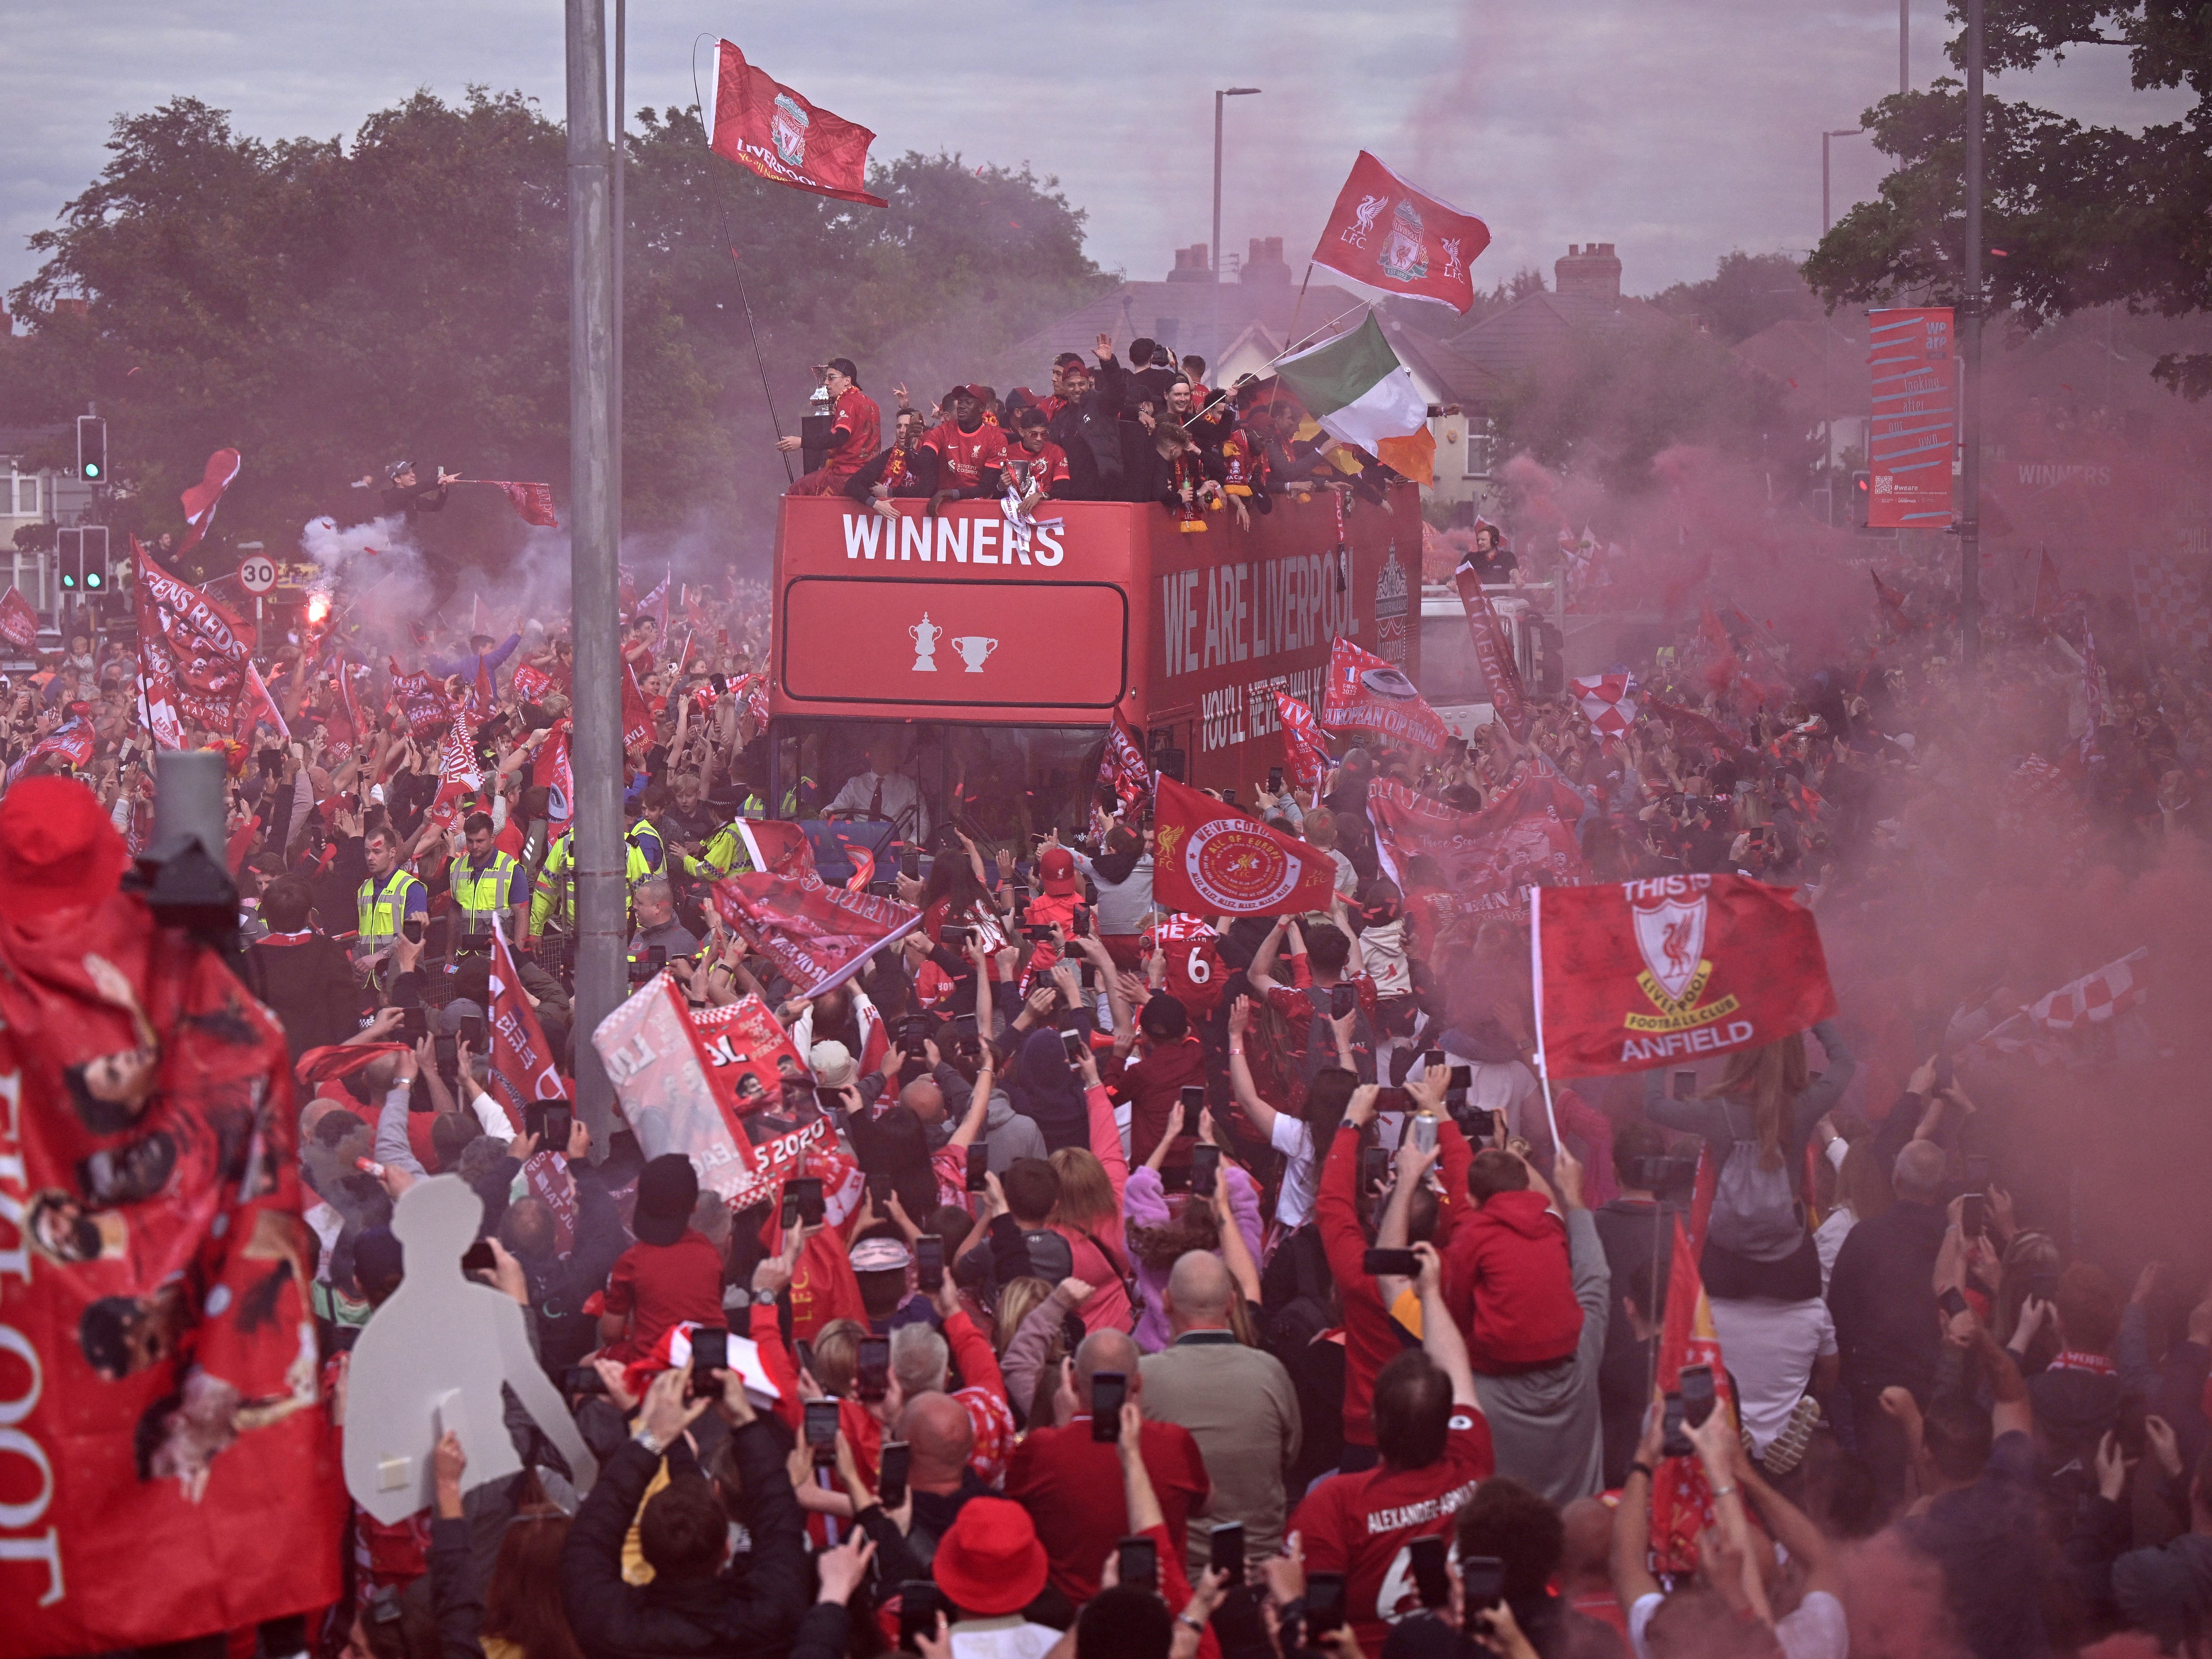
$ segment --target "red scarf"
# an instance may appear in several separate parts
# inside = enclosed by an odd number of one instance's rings
[[[1196,457],[1187,452],[1176,456],[1171,463],[1171,482],[1180,501],[1173,511],[1183,533],[1203,533],[1208,530],[1197,490],[1206,479],[1204,471]]]
[[[2116,1364],[2106,1356],[2069,1349],[2061,1352],[2051,1360],[2046,1369],[2050,1370],[2069,1370],[2082,1372],[2100,1376],[2116,1377],[2119,1375]]]
[[[908,453],[904,449],[895,446],[890,452],[880,482],[895,491],[897,485],[906,478],[908,469]]]

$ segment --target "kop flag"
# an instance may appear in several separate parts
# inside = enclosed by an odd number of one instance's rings
[[[568,1096],[533,1007],[522,992],[517,966],[502,928],[494,927],[490,970],[489,1091],[518,1134],[525,1129],[527,1104],[540,1100],[566,1101]],[[562,1147],[543,1147],[522,1167],[521,1174],[532,1194],[545,1203],[556,1223],[557,1251],[564,1256],[572,1249],[579,1203]]]
[[[1583,805],[1571,787],[1540,771],[1525,775],[1477,813],[1459,812],[1391,780],[1378,780],[1369,787],[1369,813],[1382,866],[1407,895],[1408,914],[1425,955],[1432,958],[1455,939],[1471,939],[1480,920],[1495,915],[1517,915],[1530,888],[1540,883],[1564,885],[1586,882],[1591,875],[1575,835]],[[1417,855],[1433,859],[1446,880],[1443,890],[1415,890],[1407,874],[1409,860]]]
[[[1837,1010],[1815,921],[1789,890],[1729,874],[1698,874],[1581,887],[1535,889],[1530,893],[1539,1064],[1554,1079],[1645,1071],[1679,1058],[1716,1055],[1766,1044],[1812,1026]]]
[[[717,66],[705,119],[713,152],[766,179],[839,199],[879,208],[887,203],[866,190],[868,151],[875,133],[818,106],[748,63],[736,45],[724,40],[717,43]]]
[[[1324,781],[1332,760],[1310,708],[1284,692],[1275,693],[1285,749],[1285,772],[1298,787],[1316,788]]]
[[[0,636],[21,649],[28,650],[35,648],[38,635],[37,613],[16,587],[10,586],[0,596]]]
[[[1698,1272],[1698,1251],[1692,1247],[1679,1212],[1675,1217],[1664,1316],[1657,1360],[1657,1386],[1669,1395],[1679,1391],[1680,1373],[1685,1365],[1709,1365],[1713,1374],[1717,1412],[1734,1413],[1735,1406],[1710,1304]],[[1664,1458],[1652,1477],[1652,1511],[1650,1540],[1654,1571],[1694,1573],[1698,1563],[1698,1536],[1715,1522],[1713,1497],[1699,1456]]]
[[[1122,712],[1117,708],[1109,722],[1097,774],[1098,782],[1111,788],[1121,810],[1127,811],[1152,791],[1154,776],[1146,759],[1141,736]]]
[[[140,624],[138,639],[142,679],[170,698],[173,710],[202,725],[228,732],[234,724],[237,703],[246,685],[246,668],[254,643],[254,630],[202,591],[177,579],[147,556],[133,539]]]
[[[1601,737],[1616,737],[1625,732],[1634,722],[1638,711],[1638,688],[1632,675],[1607,675],[1571,679],[1570,686],[1594,732]]]
[[[7,1473],[0,1487],[0,1654],[9,1659],[124,1650],[220,1632],[328,1606],[339,1595],[344,1502],[330,1420],[320,1405],[311,1286],[316,1242],[302,1221],[293,1076],[283,1030],[210,951],[151,926],[141,902],[114,891],[124,849],[102,823],[106,895],[65,915],[0,930],[0,1199],[7,1279],[0,1319],[0,1440]],[[82,785],[34,780],[47,815]]]
[[[1336,867],[1326,851],[1283,835],[1164,775],[1157,778],[1154,799],[1155,892],[1164,908],[1200,916],[1284,915],[1328,910],[1333,900]]]
[[[202,481],[183,491],[180,499],[188,526],[187,533],[176,552],[176,557],[190,551],[200,542],[210,526],[220,500],[240,471],[242,459],[238,450],[227,448],[216,451],[205,463]],[[145,568],[142,560],[136,568]]]
[[[760,872],[731,875],[713,887],[714,903],[722,918],[754,949],[769,957],[792,985],[793,996],[811,997],[850,978],[879,950],[919,927],[923,913],[913,907],[878,896],[830,886],[811,870],[795,878]]]
[[[1358,154],[1312,256],[1312,262],[1373,288],[1449,306],[1462,314],[1471,309],[1475,296],[1470,266],[1491,240],[1484,222],[1406,183],[1367,151]]]
[[[1443,750],[1449,738],[1449,730],[1401,668],[1338,636],[1333,643],[1319,721],[1332,731],[1350,729],[1370,732],[1431,753]]]
[[[622,693],[623,744],[626,751],[649,742],[654,731],[650,710],[638,686],[631,665],[624,662]]]
[[[455,482],[466,484],[483,484],[501,489],[506,494],[515,511],[527,524],[550,528],[558,528],[550,485],[545,483],[462,479]]]
[[[1495,607],[1482,590],[1481,577],[1471,562],[1462,562],[1455,570],[1455,581],[1468,620],[1472,644],[1496,714],[1516,740],[1525,740],[1528,727],[1528,712],[1517,665]]]

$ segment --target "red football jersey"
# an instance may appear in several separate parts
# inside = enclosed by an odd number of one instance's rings
[[[1066,456],[1060,447],[1048,441],[1035,455],[1020,445],[1009,445],[1002,465],[1009,483],[1024,495],[1032,483],[1048,496],[1055,487],[1071,476]]]
[[[1218,951],[1216,930],[1199,918],[1177,912],[1158,925],[1150,936],[1154,947],[1165,954],[1164,988],[1187,1008],[1194,1019],[1203,1019],[1218,1005],[1226,988],[1229,970]]]
[[[1451,1537],[1455,1513],[1495,1470],[1494,1450],[1486,1421],[1478,1411],[1460,1406],[1455,1408],[1441,1462],[1419,1469],[1400,1472],[1384,1468],[1328,1478],[1306,1494],[1291,1519],[1288,1531],[1301,1535],[1306,1568],[1346,1574],[1346,1615],[1364,1653],[1380,1654],[1392,1624],[1420,1605],[1408,1547],[1413,1539],[1432,1535]]]
[[[947,420],[932,429],[921,440],[921,447],[935,450],[940,458],[939,489],[979,489],[983,467],[1001,465],[1006,455],[1007,445],[1003,428],[986,420],[974,433],[963,433],[955,422]]]
[[[843,428],[851,434],[847,441],[832,450],[825,459],[824,469],[835,481],[850,477],[875,457],[881,450],[879,406],[857,386],[848,386],[837,400],[832,414],[832,429]]]

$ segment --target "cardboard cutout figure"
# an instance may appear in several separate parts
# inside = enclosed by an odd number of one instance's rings
[[[432,1450],[443,1431],[458,1433],[467,1457],[466,1487],[511,1477],[522,1468],[505,1425],[501,1384],[507,1384],[568,1462],[578,1493],[589,1491],[598,1469],[562,1401],[531,1349],[521,1308],[505,1293],[465,1278],[459,1266],[482,1222],[483,1200],[459,1176],[441,1176],[415,1182],[398,1200],[392,1225],[406,1252],[404,1281],[363,1330],[350,1358],[343,1461],[348,1491],[377,1521],[391,1525],[432,1505]]]

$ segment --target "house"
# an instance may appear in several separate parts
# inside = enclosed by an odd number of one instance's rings
[[[33,526],[79,524],[93,505],[92,489],[64,470],[40,462],[54,455],[67,435],[65,428],[0,428],[0,588],[15,586],[42,616],[53,612],[59,603],[58,580],[50,533],[43,548],[18,548],[16,532]]]
[[[1621,293],[1622,264],[1612,243],[1573,245],[1554,264],[1554,287],[1529,293],[1446,340],[1455,352],[1496,376],[1509,377],[1537,368],[1559,348],[1580,333],[1613,334],[1636,328],[1679,327],[1678,321],[1649,302]]]

